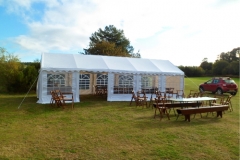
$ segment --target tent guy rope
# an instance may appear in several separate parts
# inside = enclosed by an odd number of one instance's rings
[[[20,108],[23,102],[30,91],[38,78],[39,75],[38,75],[33,83],[27,93],[18,107],[18,110]]]

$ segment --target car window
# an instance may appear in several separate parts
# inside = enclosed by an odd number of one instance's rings
[[[214,79],[213,83],[215,84],[219,83],[219,79]]]
[[[205,83],[210,84],[212,83],[212,80],[210,80]]]
[[[229,84],[234,83],[236,82],[233,80],[225,80],[224,79],[225,83]]]

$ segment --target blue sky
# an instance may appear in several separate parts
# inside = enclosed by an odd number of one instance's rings
[[[76,54],[83,51],[83,48],[88,48],[89,38],[95,31],[108,25],[113,25],[119,29],[124,30],[124,34],[130,41],[136,52],[139,50],[142,58],[159,59],[165,59],[170,60],[174,65],[193,66],[198,66],[204,58],[208,58],[208,62],[214,62],[220,53],[231,51],[233,48],[240,47],[240,0],[147,0],[71,0],[0,0],[0,47],[4,48],[9,52],[19,57],[22,62],[32,62],[37,59],[41,59],[41,54],[45,52],[52,53],[72,53]]]

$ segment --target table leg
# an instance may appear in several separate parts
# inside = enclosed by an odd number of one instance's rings
[[[217,118],[219,115],[222,119],[222,111],[217,111]]]
[[[185,121],[191,122],[190,121],[190,115],[185,115]]]

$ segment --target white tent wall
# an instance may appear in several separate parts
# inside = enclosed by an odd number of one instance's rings
[[[63,92],[72,92],[74,97],[74,101],[77,102],[79,102],[79,80],[79,74],[77,71],[73,72],[55,72],[41,71],[39,75],[38,86],[38,95],[39,101],[38,99],[37,103],[47,104],[45,103],[50,103],[51,98],[50,91],[53,90],[60,90]],[[63,82],[63,85],[56,84],[56,86],[49,86],[48,81],[49,83],[48,75],[56,76],[63,75],[65,79],[61,81]]]
[[[161,92],[165,92],[166,80],[166,76],[162,75],[160,75],[159,78],[159,87],[158,87]]]
[[[73,92],[74,102],[80,102],[79,95],[81,94],[79,88],[79,72],[76,71],[72,73],[72,92],[71,90],[72,94]]]
[[[38,76],[37,87],[37,92],[36,90],[37,94],[37,95],[38,100],[39,98],[38,103],[43,103],[42,98],[42,88],[43,90],[42,85],[42,72],[40,72]]]
[[[38,90],[39,90],[38,94],[39,98],[38,96],[39,100],[38,99],[37,103],[43,103],[41,104],[50,103],[51,98],[50,95],[48,99],[47,92],[47,72],[45,71],[41,71],[39,75],[38,84]]]
[[[137,75],[133,77],[135,78],[134,81],[135,82],[137,82],[133,85],[136,86],[136,90],[134,90],[135,92],[140,91],[141,91],[141,75]]]
[[[135,92],[139,90],[138,83],[138,75],[134,75],[133,78],[133,91]]]
[[[112,73],[108,73],[108,90],[107,95],[108,93],[107,97],[107,101],[114,101],[114,95],[113,97],[114,93],[113,95],[114,81],[114,74]]]
[[[185,84],[184,80],[184,76],[180,76],[180,90],[183,90],[183,92],[185,88],[184,87],[184,82]]]

